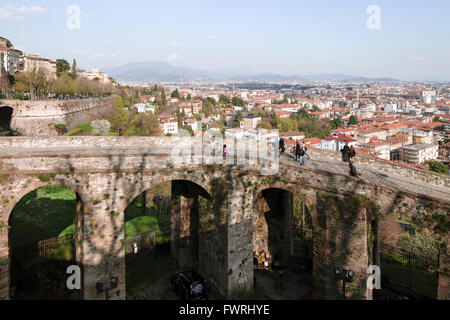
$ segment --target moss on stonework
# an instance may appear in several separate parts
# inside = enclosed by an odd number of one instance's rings
[[[224,211],[223,213],[222,207],[226,200],[228,195],[227,192],[226,181],[221,177],[217,178],[215,178],[210,180],[211,191],[212,199],[213,199],[211,204],[214,214],[223,217]]]
[[[42,174],[38,175],[38,179],[42,182],[48,182],[52,179],[56,177],[57,174],[55,173],[51,173],[46,175],[44,174]]]

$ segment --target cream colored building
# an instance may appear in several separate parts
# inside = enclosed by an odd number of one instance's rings
[[[240,128],[243,129],[249,130],[250,129],[256,129],[259,124],[261,123],[262,119],[260,116],[252,115],[254,114],[250,114],[243,118],[243,119],[240,123]]]
[[[49,59],[43,58],[36,55],[25,55],[20,58],[20,66],[21,72],[28,73],[34,70],[44,70],[48,75],[49,79],[56,79],[57,75],[57,71],[56,62]]]
[[[104,73],[99,70],[100,69],[94,68],[89,72],[85,72],[82,76],[90,80],[100,79],[99,80],[100,82],[104,84],[110,83],[112,82],[110,78]]]
[[[400,148],[400,161],[416,164],[422,164],[427,161],[434,160],[438,158],[438,154],[439,146],[430,144],[414,144],[406,146]]]

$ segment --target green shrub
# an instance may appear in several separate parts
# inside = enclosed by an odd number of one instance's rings
[[[409,233],[403,233],[399,238],[398,243],[398,247],[405,251],[410,252],[415,255],[427,258],[435,258],[439,253],[438,247],[435,241],[431,236],[421,233],[417,233],[413,235]]]

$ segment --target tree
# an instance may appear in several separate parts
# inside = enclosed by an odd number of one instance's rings
[[[356,116],[352,115],[352,117],[351,115],[348,123],[350,125],[355,125],[359,123],[359,122]]]
[[[416,232],[413,236],[409,233],[405,233],[401,235],[398,240],[397,246],[405,251],[413,254],[418,256],[434,260],[439,254],[439,250],[433,237],[427,234],[419,232]]]
[[[43,69],[39,68],[38,70],[34,69],[30,72],[29,77],[29,81],[33,94],[46,93],[48,93],[49,86],[48,77],[48,73]]]
[[[25,73],[21,73],[15,77],[15,82],[13,88],[15,92],[19,92],[24,93],[30,92],[30,83],[28,75],[24,74]]]
[[[13,46],[13,45],[9,39],[6,39],[6,45],[8,48],[12,48]]]
[[[179,129],[182,128],[183,120],[183,114],[179,112],[177,112],[177,117],[178,127]]]
[[[111,117],[110,120],[112,130],[118,134],[119,135],[123,135],[128,127],[129,121],[128,114],[126,110],[125,109],[123,99],[122,97],[118,96],[114,102],[113,105],[113,112]]]
[[[70,70],[70,64],[64,59],[57,59],[56,62],[57,72],[57,76],[59,77],[65,73]]]
[[[435,116],[433,120],[433,122],[441,122],[441,120],[440,116]]]
[[[432,160],[428,162],[427,163],[431,171],[443,174],[447,174],[448,172],[448,171],[445,165],[440,162],[435,160]]]
[[[171,98],[176,98],[180,100],[181,100],[180,95],[178,89],[175,89],[171,94]]]
[[[77,77],[77,64],[75,58],[73,61],[71,72],[72,79],[74,79],[74,81]]]
[[[336,117],[338,118],[333,119],[330,124],[331,125],[331,129],[337,129],[341,127],[342,125],[342,118],[340,117]]]
[[[50,88],[51,92],[55,93],[55,94],[63,96],[64,95],[74,95],[77,89],[75,83],[71,77],[67,74],[64,74],[60,76],[60,77],[53,81]]]
[[[297,114],[298,114],[298,118],[300,119],[305,118],[309,118],[309,114],[306,108],[304,107],[300,109]]]
[[[166,106],[167,104],[167,99],[166,97],[164,87],[161,92],[161,102],[163,106]]]
[[[208,101],[207,101],[203,104],[202,109],[202,113],[207,117],[211,115],[212,114],[214,110],[214,106]]]
[[[233,97],[231,103],[232,101],[232,105],[235,106],[245,107],[246,105],[245,101],[241,98],[237,97]]]
[[[141,113],[136,116],[132,123],[132,127],[133,129],[132,133],[133,135],[142,136],[150,136],[156,134],[159,130],[159,124],[158,117],[154,114],[150,112],[151,113]]]
[[[269,130],[271,130],[273,128],[271,124],[269,123],[271,122],[264,121],[262,122],[258,125],[258,128]]]
[[[224,104],[222,105],[226,105],[230,104],[230,99],[224,95],[220,95],[219,99],[219,103]]]

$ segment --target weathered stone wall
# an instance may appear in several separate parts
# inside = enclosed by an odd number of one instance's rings
[[[379,171],[393,174],[399,176],[422,181],[427,184],[430,184],[440,186],[450,187],[450,177],[430,171],[415,168],[399,163],[394,163],[378,158],[361,155],[357,155],[355,163],[358,165]],[[314,159],[336,160],[341,161],[342,157],[340,153],[330,151],[310,148],[308,151],[309,155]]]
[[[386,245],[392,247],[396,246],[400,235],[405,232],[400,223],[391,215],[379,220],[378,224],[379,228],[379,242],[382,247]]]
[[[65,124],[69,130],[74,128],[78,124],[89,122],[95,120],[103,119],[111,110],[113,99],[112,97],[69,100],[26,101],[20,100],[0,100],[0,106],[8,106],[14,108],[11,124],[11,128],[26,136],[55,136],[58,134],[54,127],[57,124]]]
[[[63,148],[96,147],[109,147],[113,148],[122,147],[150,147],[152,146],[165,147],[169,150],[177,144],[186,140],[186,138],[174,137],[103,137],[83,136],[81,137],[4,137],[0,139],[0,149],[7,148]],[[450,187],[450,177],[429,171],[418,169],[405,165],[388,162],[384,160],[359,155],[355,158],[357,164],[371,169],[421,181],[427,184]],[[310,156],[314,159],[336,160],[341,161],[340,153],[311,148],[308,152]]]

